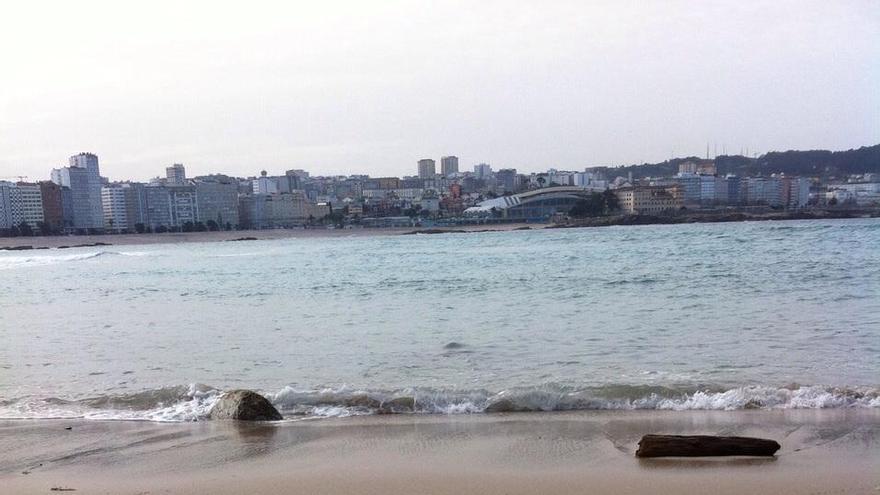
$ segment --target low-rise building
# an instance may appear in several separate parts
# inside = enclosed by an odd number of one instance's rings
[[[828,198],[835,198],[839,203],[846,202],[851,202],[863,206],[880,205],[880,182],[859,182],[855,183],[835,184],[829,192]]]
[[[782,197],[782,182],[780,178],[776,177],[748,177],[745,182],[746,190],[746,204],[755,205],[780,206],[783,204]]]
[[[614,190],[619,202],[622,211],[631,214],[655,214],[680,209],[683,204],[680,192],[676,186],[629,186]]]
[[[301,191],[294,191],[290,193],[243,195],[239,197],[240,217],[240,224],[243,228],[252,229],[287,228],[304,225],[307,221],[311,213],[304,195]]]
[[[477,205],[466,209],[463,214],[470,216],[499,218],[511,220],[534,221],[546,221],[558,213],[568,214],[577,202],[591,196],[592,192],[584,188],[571,186],[563,186],[559,187],[545,187],[522,193],[490,199],[481,202]]]
[[[700,204],[712,204],[717,201],[716,190],[716,177],[712,175],[699,175],[700,181]]]
[[[684,204],[691,205],[697,205],[701,202],[702,196],[702,185],[703,181],[700,175],[686,173],[680,174],[675,178],[675,182],[681,187],[681,198]]]
[[[810,189],[812,184],[811,180],[805,177],[783,177],[781,183],[781,202],[787,208],[802,208],[808,204],[810,195]]]

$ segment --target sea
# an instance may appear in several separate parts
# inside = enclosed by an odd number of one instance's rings
[[[111,246],[0,253],[0,418],[70,418],[160,421],[204,421],[222,391],[244,387],[264,393],[289,420],[372,414],[476,414],[501,411],[623,410],[712,410],[880,407],[880,219],[855,219],[643,226],[412,235],[301,237],[274,240]]]

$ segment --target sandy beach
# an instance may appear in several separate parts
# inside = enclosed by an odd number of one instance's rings
[[[154,234],[122,234],[58,236],[12,237],[0,237],[0,248],[8,247],[29,246],[36,248],[57,248],[61,246],[72,247],[100,243],[111,245],[171,244],[197,242],[219,242],[250,238],[263,240],[295,238],[337,237],[399,235],[425,231],[464,232],[497,231],[508,231],[526,228],[533,229],[545,228],[544,224],[528,224],[512,223],[508,224],[474,225],[432,228],[412,227],[390,228],[370,228],[330,229],[319,227],[304,229],[241,230],[208,232],[185,232]]]
[[[373,416],[260,424],[213,421],[190,423],[109,422],[72,420],[0,421],[0,485],[5,493],[49,493],[71,488],[78,493],[243,493],[376,494],[399,493],[453,494],[680,493],[877,493],[880,483],[880,410],[837,410],[721,411],[659,412],[655,411],[498,414],[452,416],[438,415]],[[643,433],[659,433],[747,435],[777,439],[783,446],[775,458],[635,459],[636,444]]]

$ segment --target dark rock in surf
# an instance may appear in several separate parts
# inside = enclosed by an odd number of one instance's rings
[[[772,456],[781,448],[780,444],[773,440],[748,437],[709,436],[697,435],[690,436],[674,435],[645,435],[639,443],[639,447],[636,453],[636,457],[696,457],[719,456]]]
[[[443,349],[461,349],[465,347],[465,344],[453,341],[448,343],[444,345]]]
[[[489,413],[514,412],[527,412],[532,410],[528,408],[518,405],[512,400],[504,398],[492,402],[485,408],[484,412]]]
[[[380,401],[365,394],[358,394],[346,399],[344,403],[346,407],[360,407],[370,409],[378,409],[381,405]]]
[[[224,393],[213,406],[210,413],[210,419],[228,419],[252,421],[275,421],[283,419],[281,415],[273,405],[264,397],[252,391],[246,390],[232,390]]]
[[[415,407],[415,399],[412,397],[399,397],[382,402],[379,408],[379,413],[382,414],[405,413],[413,412]]]

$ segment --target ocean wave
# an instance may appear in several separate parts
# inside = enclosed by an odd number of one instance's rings
[[[135,257],[148,256],[153,254],[149,252],[135,251],[126,252],[101,250],[93,252],[58,255],[42,255],[20,256],[4,256],[0,257],[0,269],[6,269],[32,266],[46,266],[60,263],[80,261],[92,259],[104,256],[122,256]]]
[[[52,397],[44,398],[29,396],[11,400],[0,401],[0,419],[79,419],[102,420],[132,420],[162,422],[179,422],[203,420],[207,418],[214,403],[223,391],[201,384],[192,384],[187,386],[161,388],[132,394],[98,396],[75,400],[70,400]]]
[[[750,386],[727,389],[708,387],[690,390],[670,387],[619,385],[575,389],[556,385],[545,385],[532,388],[520,388],[494,392],[483,390],[449,390],[422,388],[374,391],[346,387],[302,390],[290,387],[264,394],[286,418],[319,418],[382,414],[461,414],[595,410],[655,410],[686,411],[690,410],[803,409],[880,408],[880,389],[871,387],[792,386],[782,387]],[[214,403],[222,394],[221,390],[202,384],[164,388],[123,395],[106,395],[74,400],[55,398],[26,397],[0,400],[0,419],[61,419],[134,420],[164,422],[180,422],[206,420]]]

